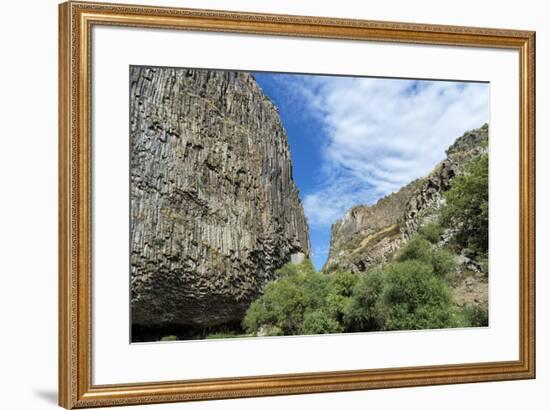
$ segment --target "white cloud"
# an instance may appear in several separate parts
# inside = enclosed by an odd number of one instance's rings
[[[329,247],[325,246],[316,246],[318,247],[314,247],[312,251],[312,256],[315,257],[326,257],[329,253]]]
[[[430,172],[434,165],[444,158],[444,152],[463,132],[480,126],[488,121],[489,99],[489,84],[433,81],[307,76],[287,76],[285,80],[286,87],[291,87],[293,95],[302,99],[310,114],[320,121],[325,132],[320,141],[323,157],[322,180],[316,190],[304,196],[304,205],[306,214],[312,226],[325,226],[331,224],[354,205],[372,203],[383,196],[395,191],[409,182]]]

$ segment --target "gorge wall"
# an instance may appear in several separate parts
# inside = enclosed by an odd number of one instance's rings
[[[264,284],[272,278],[273,272],[298,254],[310,255],[308,228],[298,191],[293,179],[288,141],[276,108],[263,93],[251,75],[239,72],[186,69],[131,67],[130,77],[131,201],[131,313],[133,325],[149,327],[174,326],[207,327],[240,321],[249,304],[259,295]]]
[[[324,267],[324,271],[341,270],[356,272],[365,271],[370,268],[387,262],[399,247],[418,231],[418,227],[432,220],[444,201],[442,193],[449,189],[452,178],[460,172],[463,164],[475,156],[486,151],[488,138],[488,124],[479,128],[465,133],[454,142],[446,152],[446,158],[435,167],[426,177],[415,180],[399,190],[381,199],[374,206],[361,205],[351,208],[342,219],[333,224],[332,229],[329,257]]]

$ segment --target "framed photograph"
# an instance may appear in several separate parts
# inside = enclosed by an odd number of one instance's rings
[[[526,31],[78,2],[60,4],[59,81],[59,267],[59,404],[65,408],[92,407],[535,378],[535,32]]]

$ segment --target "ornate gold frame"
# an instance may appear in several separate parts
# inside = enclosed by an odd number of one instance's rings
[[[66,2],[59,6],[59,289],[59,404],[66,408],[105,406],[307,393],[504,380],[535,378],[535,32],[526,31],[342,19],[137,6],[98,3]],[[280,375],[101,386],[92,384],[91,315],[91,167],[92,163],[90,122],[91,114],[91,27],[95,25],[107,25],[313,37],[513,49],[519,51],[520,83],[520,171],[520,263],[519,270],[520,292],[520,357],[517,361],[369,370]]]

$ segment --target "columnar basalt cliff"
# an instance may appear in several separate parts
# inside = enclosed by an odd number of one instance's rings
[[[251,301],[258,297],[265,283],[271,279],[274,271],[297,254],[310,255],[307,224],[297,188],[293,180],[288,141],[276,108],[262,92],[252,76],[246,73],[205,70],[133,67],[130,72],[131,204],[131,312],[133,325],[148,327],[177,326],[203,328],[239,322]]]
[[[443,202],[442,193],[449,189],[452,178],[460,172],[462,165],[475,156],[486,151],[486,143],[488,139],[488,126],[485,125],[478,129],[467,132],[453,143],[447,151],[447,157],[434,168],[432,172],[425,177],[414,181],[397,191],[381,199],[373,206],[361,205],[351,208],[342,219],[333,224],[329,256],[324,271],[345,270],[354,272],[365,271],[369,268],[387,262],[399,247],[418,231],[418,227],[432,220]]]

